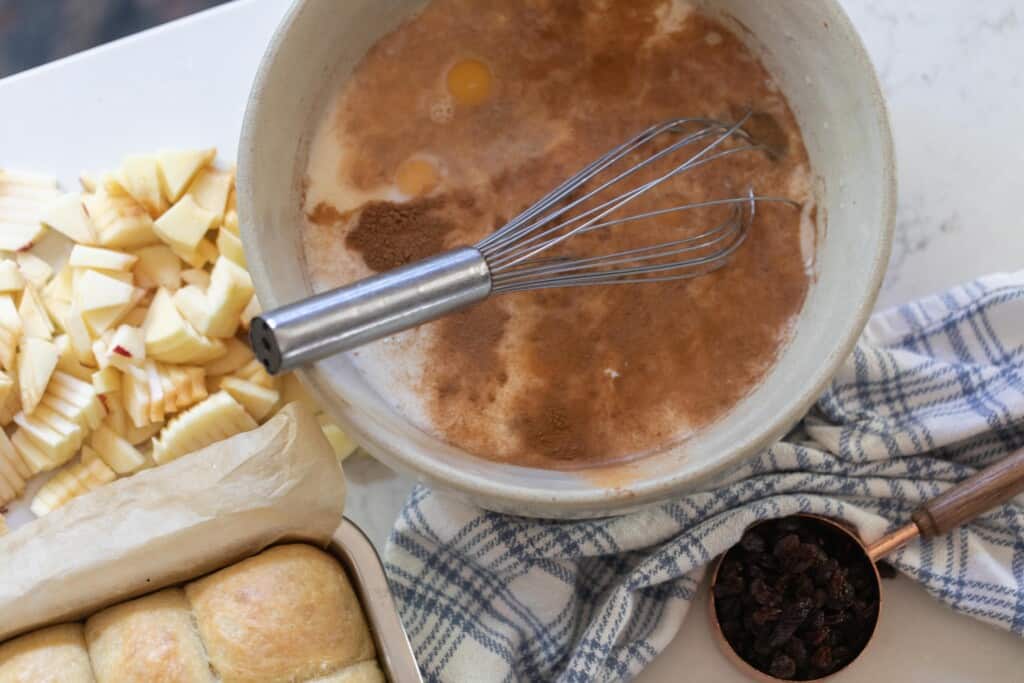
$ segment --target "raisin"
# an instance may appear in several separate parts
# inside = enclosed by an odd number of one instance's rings
[[[832,670],[833,666],[832,648],[828,646],[822,646],[815,650],[810,659],[810,664],[816,669],[823,672],[828,672]]]
[[[781,594],[769,587],[765,581],[761,579],[756,579],[751,582],[750,589],[750,594],[759,605],[774,606],[780,604],[782,600]]]
[[[792,657],[798,667],[805,666],[808,658],[807,649],[803,640],[796,638],[791,638],[784,648],[786,654]]]
[[[772,553],[776,559],[784,562],[794,553],[795,553],[801,544],[799,536],[795,534],[787,534],[774,543]]]
[[[751,619],[756,625],[762,625],[779,620],[783,613],[783,609],[776,607],[762,607],[753,612]]]
[[[763,537],[756,532],[748,530],[743,536],[740,542],[740,546],[746,551],[759,554],[765,552],[766,548],[766,543]]]
[[[769,669],[769,673],[776,678],[786,679],[790,679],[796,674],[796,663],[789,655],[779,653],[775,655],[772,660]]]

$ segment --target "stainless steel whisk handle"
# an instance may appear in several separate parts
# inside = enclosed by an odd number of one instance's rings
[[[272,375],[284,372],[363,345],[436,319],[485,299],[490,295],[492,287],[491,272],[482,254],[476,248],[466,247],[449,251],[282,307],[252,318],[249,338],[256,356]]]

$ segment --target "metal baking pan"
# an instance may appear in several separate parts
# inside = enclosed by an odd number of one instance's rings
[[[336,556],[346,570],[359,598],[374,638],[380,665],[392,683],[422,683],[420,672],[411,646],[400,619],[380,558],[371,542],[358,526],[344,517],[341,524],[335,532],[326,550]]]

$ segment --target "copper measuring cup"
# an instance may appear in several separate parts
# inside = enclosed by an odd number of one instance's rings
[[[825,517],[808,514],[797,515],[823,525],[848,537],[870,561],[879,594],[878,609],[880,617],[882,601],[881,579],[875,563],[919,536],[930,539],[943,535],[982,514],[1024,493],[1024,448],[981,471],[923,504],[911,514],[911,522],[870,544],[865,544],[852,529]],[[716,562],[712,575],[708,604],[714,637],[722,651],[732,664],[754,680],[774,683],[781,680],[755,668],[736,653],[722,632],[715,607],[714,590],[725,553]],[[862,653],[869,648],[874,632],[869,637],[868,643],[847,664],[825,676],[814,680],[823,681],[844,670],[859,659]],[[878,620],[876,616],[875,631]]]

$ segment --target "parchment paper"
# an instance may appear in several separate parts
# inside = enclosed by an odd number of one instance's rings
[[[106,606],[190,579],[230,564],[280,540],[303,540],[325,546],[342,519],[346,486],[340,465],[313,415],[298,403],[289,405],[260,428],[216,444],[168,464],[110,484],[0,538],[0,641],[41,626],[82,618]]]

